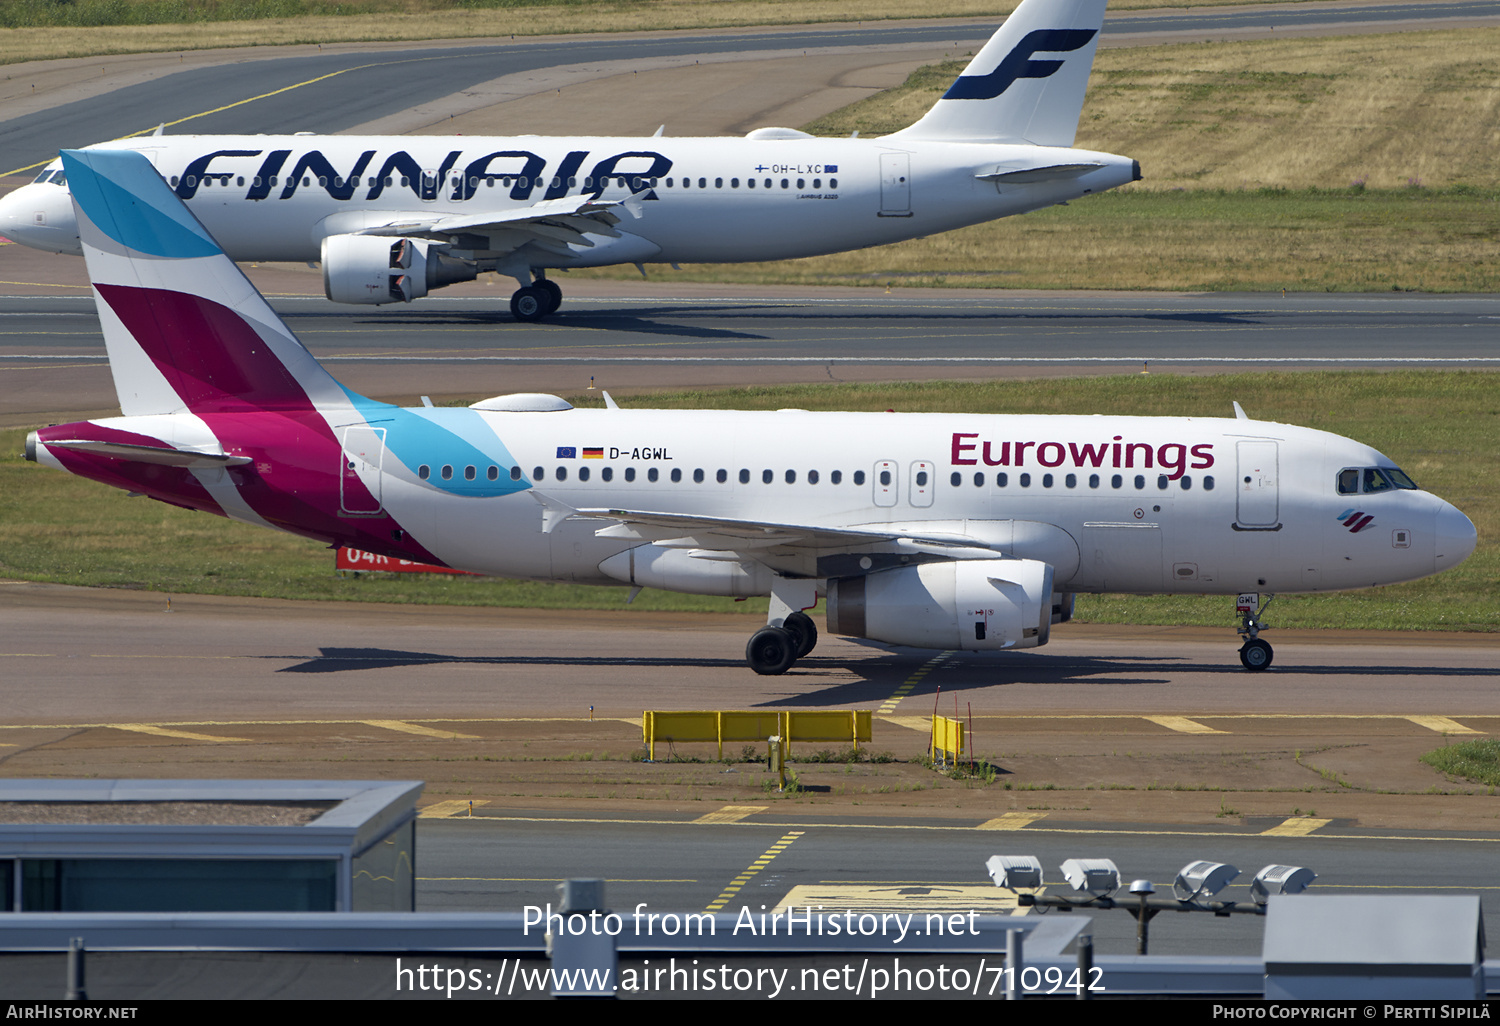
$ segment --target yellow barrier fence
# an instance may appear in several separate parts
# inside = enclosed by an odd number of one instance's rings
[[[935,763],[956,765],[963,754],[964,744],[964,725],[960,720],[934,715],[932,724],[931,756]]]
[[[871,739],[871,714],[869,710],[805,711],[645,711],[643,725],[643,739],[648,748],[648,758],[654,762],[656,743],[717,743],[718,759],[723,759],[724,742],[763,742],[778,735],[784,739],[784,754],[790,756],[792,742],[843,742],[856,746]]]

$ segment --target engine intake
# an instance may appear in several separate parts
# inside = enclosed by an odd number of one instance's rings
[[[1047,643],[1054,614],[1052,565],[1034,560],[966,560],[925,564],[830,581],[827,593],[827,626],[832,633],[922,648],[981,650],[1038,647]]]
[[[347,304],[378,305],[395,302],[407,302],[425,296],[431,290],[477,278],[475,263],[449,256],[441,246],[423,240],[342,234],[325,237],[320,245],[325,294],[330,301]]]

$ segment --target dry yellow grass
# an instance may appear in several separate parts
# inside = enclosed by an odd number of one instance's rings
[[[1458,183],[1489,187],[1500,183],[1500,75],[1496,75],[1500,28],[1190,45],[1132,50],[1100,51],[1077,144],[1133,156],[1147,169],[1147,188],[1344,187],[1359,179],[1372,188],[1404,186],[1413,179],[1430,186]]]
[[[1494,75],[1492,54],[1500,53],[1500,29],[1151,47],[1100,51],[1077,145],[1139,158],[1147,180],[1068,206],[866,251],[766,264],[688,267],[683,275],[698,280],[1191,290],[1226,289],[1492,291],[1500,287],[1500,171],[1492,156],[1500,147],[1500,76]],[[874,135],[910,124],[933,103],[962,65],[952,62],[918,71],[907,85],[850,106],[806,127],[820,133]]]
[[[538,35],[842,22],[999,16],[1010,12],[1020,0],[931,0],[919,6],[897,0],[807,0],[628,0],[564,6],[543,5],[496,10],[443,10],[438,1],[410,0],[408,10],[366,14],[155,25],[0,29],[0,63],[112,54],[309,43],[334,43]],[[1111,0],[1111,10],[1152,9],[1168,6],[1160,0]],[[1194,6],[1234,5],[1242,0],[1195,0]],[[365,6],[386,7],[385,0],[368,0]]]
[[[1343,188],[1358,180],[1373,188],[1462,183],[1484,187],[1500,184],[1500,81],[1494,56],[1500,52],[1500,28],[1472,29],[1342,37],[1208,43],[1100,50],[1075,144],[1139,159],[1147,178],[1138,188]],[[963,67],[960,61],[921,70],[907,86],[848,107],[807,127],[820,135],[879,134],[911,124],[931,106]]]

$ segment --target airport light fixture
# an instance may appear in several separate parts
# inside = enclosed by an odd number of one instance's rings
[[[1185,902],[1196,902],[1204,898],[1212,898],[1231,882],[1240,875],[1240,871],[1231,865],[1200,860],[1188,864],[1179,871],[1174,882],[1173,893],[1177,900]]]
[[[1256,874],[1251,884],[1251,896],[1256,905],[1264,907],[1272,894],[1299,894],[1317,878],[1317,874],[1308,868],[1280,865],[1268,865]]]
[[[1111,859],[1068,859],[1060,867],[1068,884],[1077,892],[1089,894],[1096,899],[1107,899],[1120,887],[1120,871]]]
[[[1038,889],[1043,886],[1043,869],[1039,859],[1033,856],[1014,856],[994,855],[986,863],[986,869],[997,887],[1014,891],[1021,888]]]
[[[1210,900],[1240,875],[1240,871],[1231,865],[1204,860],[1191,861],[1176,875],[1172,898],[1152,899],[1157,890],[1151,880],[1137,879],[1128,886],[1132,900],[1117,901],[1113,896],[1120,886],[1119,868],[1110,859],[1069,859],[1060,866],[1066,881],[1078,896],[1048,896],[1036,893],[1017,894],[1018,907],[1035,908],[1040,915],[1051,909],[1124,909],[1137,920],[1137,954],[1148,954],[1150,920],[1161,911],[1210,912],[1223,918],[1235,914],[1263,915],[1270,894],[1298,894],[1318,877],[1313,871],[1302,867],[1268,865],[1257,873],[1251,886],[1252,903]],[[1023,888],[1040,890],[1043,881],[1041,863],[1036,857],[994,855],[985,864],[996,887],[1013,891]]]

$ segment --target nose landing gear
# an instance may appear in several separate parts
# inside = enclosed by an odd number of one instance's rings
[[[1270,593],[1262,604],[1257,593],[1238,596],[1237,608],[1243,622],[1237,632],[1246,639],[1239,652],[1242,664],[1248,671],[1257,672],[1270,668],[1274,653],[1271,645],[1258,637],[1260,631],[1267,629],[1262,620],[1263,613],[1276,596]]]

